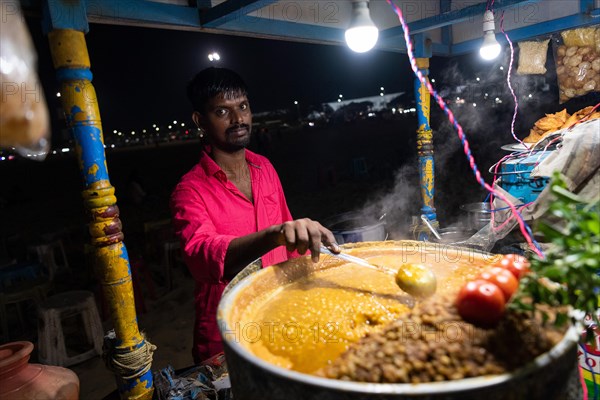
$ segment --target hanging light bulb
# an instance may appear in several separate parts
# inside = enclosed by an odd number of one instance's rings
[[[501,50],[501,46],[496,40],[494,31],[495,31],[494,14],[489,10],[484,13],[483,21],[483,25],[484,37],[482,45],[480,49],[480,56],[485,60],[492,60],[496,58],[500,54]]]
[[[345,33],[345,40],[350,49],[356,52],[361,53],[371,50],[375,45],[378,39],[378,30],[377,28],[371,19],[367,0],[355,0],[352,5],[353,7],[351,21],[350,25]]]

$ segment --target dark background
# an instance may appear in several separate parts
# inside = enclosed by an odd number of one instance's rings
[[[413,106],[413,76],[405,54],[376,51],[356,55],[344,46],[328,46],[179,31],[93,24],[86,36],[105,135],[115,129],[138,129],[175,120],[190,123],[190,108],[185,97],[185,84],[196,72],[210,65],[206,54],[215,50],[221,54],[221,64],[237,71],[247,80],[253,112],[281,109],[295,110],[294,99],[301,103],[301,115],[324,102],[334,101],[341,92],[345,99],[377,95],[382,85],[387,93],[405,91],[406,107]],[[376,215],[382,208],[392,209],[388,227],[400,237],[406,235],[405,226],[421,207],[418,177],[416,143],[416,115],[407,114],[393,119],[376,118],[316,127],[294,126],[285,130],[271,129],[267,145],[259,146],[255,140],[250,148],[269,157],[279,172],[293,216],[322,220],[345,211],[367,209]],[[13,251],[33,237],[67,226],[81,232],[81,241],[86,237],[85,218],[80,194],[82,187],[74,152],[49,157],[42,163],[19,157],[9,162],[0,162],[0,210],[4,251]],[[487,181],[491,179],[488,168],[505,154],[499,146],[514,142],[509,132],[514,104],[505,83],[509,54],[506,50],[496,62],[484,63],[476,53],[452,58],[432,57],[430,75],[437,80],[434,84],[451,104],[457,93],[468,101],[462,106],[450,104],[466,132],[479,167]],[[195,140],[148,146],[107,149],[107,160],[112,183],[116,188],[128,246],[134,246],[144,222],[169,217],[168,197],[178,179],[197,162],[200,146]],[[436,191],[435,203],[442,226],[460,221],[460,204],[484,200],[486,194],[475,181],[467,163],[457,136],[436,104],[432,102],[431,125],[435,133]],[[515,129],[518,137],[525,137],[536,119],[566,107],[570,113],[594,102],[587,97],[559,106],[551,46],[544,77],[514,77],[513,81],[521,106]],[[55,80],[47,40],[42,34],[40,19],[27,18],[39,59],[39,73],[52,117],[52,141],[55,148],[69,142],[56,93],[59,87]],[[127,195],[128,181],[134,171],[140,176],[148,193],[152,195],[152,203],[141,207],[130,202]],[[363,159],[368,167],[368,175],[356,174],[356,159]],[[502,98],[502,104],[480,101],[484,92]]]

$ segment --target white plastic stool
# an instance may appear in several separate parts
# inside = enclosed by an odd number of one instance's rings
[[[44,305],[39,307],[38,330],[38,357],[41,363],[50,365],[69,366],[101,354],[103,342],[103,330],[93,293],[88,291],[69,291],[48,298]],[[70,356],[67,353],[67,344],[68,338],[65,338],[63,330],[63,320],[80,315],[87,340],[91,348],[79,354]]]
[[[70,272],[68,262],[62,240],[56,240],[51,242],[30,246],[28,249],[29,253],[35,255],[40,262],[44,264],[55,273],[62,269]]]

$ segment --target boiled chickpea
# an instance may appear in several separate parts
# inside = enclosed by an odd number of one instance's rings
[[[585,92],[593,91],[596,87],[596,81],[594,80],[588,80],[583,87],[583,90],[587,91]]]
[[[574,67],[574,66],[578,66],[582,61],[582,56],[580,55],[574,55],[569,59],[569,63],[567,65]]]

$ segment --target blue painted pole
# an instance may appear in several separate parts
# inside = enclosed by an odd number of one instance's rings
[[[153,398],[152,353],[156,348],[148,342],[138,328],[129,258],[123,239],[122,227],[114,188],[110,183],[105,154],[101,120],[97,98],[93,84],[89,56],[84,34],[88,29],[84,2],[48,1],[44,5],[44,27],[48,35],[53,62],[61,89],[61,100],[66,116],[66,122],[75,139],[75,149],[84,184],[83,199],[90,219],[88,226],[93,248],[94,269],[109,307],[114,329],[105,339],[104,358],[110,370],[114,372],[120,398],[130,400],[149,400]]]
[[[423,204],[421,210],[421,214],[426,216],[431,222],[432,226],[439,226],[434,205],[434,168],[433,145],[433,133],[430,127],[430,95],[426,86],[422,84],[418,78],[415,78],[414,87],[416,102],[416,109],[418,122],[417,137],[417,148],[419,160],[420,187]],[[419,34],[414,36],[415,52],[418,57],[416,60],[417,65],[427,80],[428,79],[429,65],[429,58],[431,55],[431,41],[423,35]],[[419,225],[414,228],[414,236],[419,240],[424,240],[428,239],[430,231],[424,223],[419,219]]]

